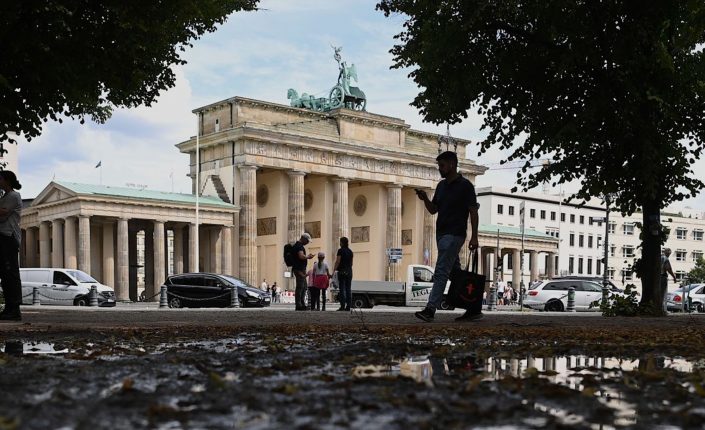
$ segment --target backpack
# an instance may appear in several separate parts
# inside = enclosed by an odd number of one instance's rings
[[[295,256],[294,248],[293,244],[289,243],[288,243],[284,245],[283,254],[284,261],[286,266],[288,267],[292,267],[295,263]]]

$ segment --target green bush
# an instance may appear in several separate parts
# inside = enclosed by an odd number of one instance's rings
[[[595,301],[590,304],[590,308],[599,307],[603,316],[611,317],[612,316],[635,316],[644,314],[647,309],[641,309],[637,297],[639,295],[634,284],[628,284],[625,289],[624,293],[617,294],[613,293],[608,293],[608,300],[603,304],[601,300]]]

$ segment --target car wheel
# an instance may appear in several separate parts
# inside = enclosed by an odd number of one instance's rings
[[[368,307],[368,303],[367,299],[363,296],[354,296],[353,299],[353,303],[352,303],[354,308],[366,308]]]
[[[562,312],[564,311],[564,307],[562,302],[558,300],[552,300],[545,304],[545,310],[551,312]]]
[[[80,297],[79,297],[74,300],[74,306],[88,306],[89,304],[88,297],[84,296]]]
[[[169,308],[182,308],[183,306],[182,300],[176,297],[172,296],[171,296],[168,301],[168,304]]]
[[[447,296],[444,296],[439,306],[439,309],[444,310],[450,310],[454,309],[454,307],[450,305],[450,304],[447,299]]]
[[[705,306],[701,303],[695,303],[694,306],[696,310],[698,313],[702,313],[705,312]]]

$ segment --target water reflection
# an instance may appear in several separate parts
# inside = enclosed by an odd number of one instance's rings
[[[69,348],[64,348],[56,349],[55,344],[42,342],[25,342],[14,340],[9,340],[5,342],[4,346],[0,346],[0,351],[10,355],[20,356],[23,355],[37,354],[41,355],[56,354],[64,354],[69,353]]]
[[[538,357],[531,356],[521,357],[499,357],[479,358],[473,354],[446,357],[420,356],[408,357],[383,366],[357,366],[353,371],[353,376],[358,378],[381,377],[405,377],[428,386],[434,386],[434,379],[446,375],[456,375],[468,372],[474,373],[480,377],[482,381],[497,381],[507,378],[540,378],[560,386],[566,387],[582,395],[593,396],[602,404],[614,413],[613,425],[593,424],[593,428],[606,429],[637,424],[637,405],[626,399],[624,375],[636,371],[654,374],[665,369],[669,369],[683,373],[689,373],[702,368],[703,363],[689,361],[682,358],[661,357],[651,355],[636,359],[626,359],[618,357],[602,357],[590,355],[581,355]],[[574,411],[536,400],[533,404],[533,408],[553,416],[561,423],[569,426],[584,421],[584,417]]]

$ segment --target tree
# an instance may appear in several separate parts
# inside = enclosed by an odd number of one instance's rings
[[[664,290],[659,283],[660,247],[664,239],[659,211],[669,203],[697,194],[705,185],[693,175],[692,165],[705,148],[705,56],[702,45],[705,41],[705,5],[702,1],[572,0],[527,1],[459,0],[383,0],[376,6],[387,15],[406,14],[403,31],[395,37],[398,42],[392,49],[395,68],[411,68],[410,76],[422,89],[411,105],[417,107],[427,121],[435,123],[458,123],[474,109],[483,116],[488,136],[481,144],[480,155],[493,145],[512,150],[507,160],[527,160],[516,181],[525,190],[546,182],[554,185],[578,179],[582,187],[573,197],[585,200],[592,196],[612,195],[612,203],[624,214],[643,211],[644,239],[642,243],[642,304],[650,304],[655,313],[661,313]],[[536,172],[529,172],[530,160],[548,157],[553,161]]]
[[[43,1],[6,1],[0,7],[0,45],[3,51],[0,66],[0,143],[13,140],[7,132],[21,132],[29,140],[40,135],[43,123],[49,119],[61,121],[60,115],[83,120],[88,115],[96,122],[105,122],[115,106],[131,107],[154,102],[161,91],[175,86],[175,76],[170,66],[185,63],[180,54],[203,34],[214,31],[233,11],[254,10],[259,0],[179,0],[142,2],[118,0],[47,0]]]
[[[687,274],[688,280],[692,283],[705,283],[705,260],[701,256],[696,262],[695,267]]]

